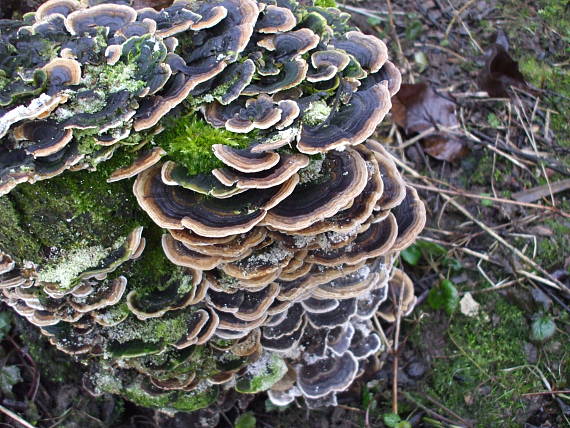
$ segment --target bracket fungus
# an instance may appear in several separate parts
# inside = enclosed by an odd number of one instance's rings
[[[176,0],[164,9],[135,8],[130,0],[49,0],[21,21],[0,21],[0,299],[39,328],[52,345],[88,365],[83,384],[92,394],[113,393],[143,405],[170,411],[192,411],[206,407],[229,390],[252,394],[267,389],[271,400],[280,406],[302,396],[310,408],[333,404],[384,347],[370,321],[377,313],[383,322],[394,322],[398,302],[393,297],[402,294],[401,311],[409,314],[416,301],[411,280],[393,265],[398,253],[412,243],[424,225],[427,213],[415,190],[405,183],[385,147],[369,138],[388,111],[402,80],[383,42],[352,27],[341,11],[284,0]]]

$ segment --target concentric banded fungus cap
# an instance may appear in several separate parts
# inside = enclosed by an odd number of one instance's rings
[[[393,251],[401,251],[410,245],[415,239],[424,226],[426,221],[426,215],[425,206],[419,197],[416,190],[410,186],[406,186],[406,195],[402,203],[392,210],[398,225],[398,235],[393,247]]]
[[[256,31],[260,33],[276,33],[289,31],[293,29],[297,23],[294,14],[290,9],[273,5],[267,5],[257,23],[256,27]]]
[[[276,186],[288,180],[302,168],[306,167],[309,163],[309,159],[306,155],[299,154],[289,155],[285,154],[281,156],[279,161],[275,167],[261,172],[250,174],[246,174],[232,171],[226,168],[217,169],[212,172],[222,183],[228,186],[235,186],[241,189],[264,188],[268,188]]]
[[[377,73],[387,60],[388,56],[386,45],[376,37],[364,34],[358,31],[350,31],[345,34],[345,40],[338,39],[333,42],[335,48],[341,49],[354,56],[358,61],[360,65],[370,73]]]
[[[252,173],[267,170],[273,167],[279,162],[280,156],[274,152],[270,152],[254,153],[247,149],[236,149],[229,146],[218,144],[214,144],[212,148],[214,155],[228,166],[245,173]]]
[[[50,0],[40,5],[35,14],[35,18],[37,22],[45,20],[48,16],[57,14],[62,15],[66,17],[72,12],[78,9],[81,5],[75,0]]]
[[[64,58],[56,58],[51,61],[42,68],[47,73],[50,84],[53,87],[60,87],[66,85],[70,86],[79,84],[81,80],[81,64],[76,60]]]
[[[342,106],[338,111],[334,111],[323,124],[315,126],[304,126],[297,147],[300,152],[310,154],[323,153],[336,148],[340,148],[350,145],[356,145],[361,143],[371,136],[377,126],[388,112],[391,106],[390,95],[386,85],[381,83],[363,91],[359,91],[352,95],[350,103]]]
[[[285,198],[290,195],[298,181],[298,177],[294,176],[282,185],[274,188],[245,192],[224,200],[207,198],[200,194],[175,186],[168,186],[163,183],[160,177],[160,167],[156,166],[139,174],[133,188],[134,193],[140,205],[159,226],[170,229],[180,229],[187,228],[200,235],[213,238],[228,236],[249,231],[266,216],[267,211]],[[249,211],[243,209],[248,205],[252,207]]]
[[[297,370],[297,384],[304,396],[311,398],[318,398],[323,397],[332,392],[345,390],[353,381],[356,376],[358,369],[358,365],[357,361],[351,353],[347,352],[340,357],[330,355],[311,364],[302,364]]]
[[[74,11],[68,15],[65,24],[68,31],[73,35],[82,35],[84,34],[95,35],[98,27],[105,27],[109,28],[110,35],[114,33],[119,29],[126,25],[135,21],[137,16],[136,11],[128,6],[112,4],[102,4],[88,8]]]
[[[44,157],[52,155],[60,151],[70,142],[73,137],[73,130],[64,130],[54,122],[50,122],[41,120],[38,120],[25,123],[14,129],[14,138],[21,141],[27,140],[25,148],[26,152],[36,157]]]
[[[366,164],[363,158],[355,151],[350,148],[342,152],[336,151],[328,153],[323,166],[330,176],[329,180],[316,184],[309,184],[299,187],[287,198],[269,212],[264,221],[265,225],[285,231],[291,231],[303,229],[318,221],[335,214],[362,192],[367,183],[368,175]]]

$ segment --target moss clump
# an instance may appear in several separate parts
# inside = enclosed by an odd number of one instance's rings
[[[430,377],[425,388],[428,393],[449,408],[460,414],[475,420],[478,427],[498,426],[509,427],[519,427],[528,402],[520,395],[542,389],[540,379],[530,375],[525,355],[524,345],[528,337],[528,327],[523,312],[497,295],[483,297],[481,294],[480,302],[492,316],[484,314],[477,318],[471,318],[460,315],[452,318],[448,330],[447,344],[444,348],[444,355],[434,360]],[[418,333],[426,331],[441,329],[441,321],[434,316],[428,321],[423,321],[418,329]],[[417,338],[413,340],[423,342]]]
[[[222,162],[215,157],[211,147],[215,144],[222,144],[238,148],[248,147],[256,136],[255,132],[245,134],[233,133],[221,128],[215,128],[195,115],[179,117],[168,124],[166,130],[155,138],[156,143],[166,150],[171,159],[187,168],[189,174],[192,175],[209,172],[213,169],[224,166]]]
[[[545,220],[545,225],[551,229],[553,234],[549,237],[541,238],[538,245],[537,259],[541,266],[550,271],[558,265],[562,265],[570,247],[570,222],[564,222],[562,219],[558,221],[554,220]],[[570,204],[567,202],[563,204],[562,209],[568,209]]]
[[[337,2],[334,0],[315,0],[314,3],[315,6],[320,7],[326,8],[329,7],[337,7]]]
[[[19,261],[29,260],[41,265],[48,261],[55,262],[60,255],[67,254],[74,249],[96,247],[110,248],[121,238],[126,237],[136,226],[148,224],[149,220],[138,207],[129,182],[105,183],[109,170],[113,170],[117,162],[111,162],[104,170],[92,172],[84,171],[65,173],[52,179],[31,184],[21,184],[9,194],[0,198],[0,248],[6,250]]]

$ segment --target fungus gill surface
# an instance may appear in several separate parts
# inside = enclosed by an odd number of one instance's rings
[[[168,9],[135,9],[126,1],[97,1],[91,6],[72,0],[50,0],[20,21],[0,21],[0,71],[11,83],[0,89],[0,285],[3,300],[42,332],[56,348],[86,362],[84,385],[94,396],[109,391],[142,405],[174,411],[191,411],[208,406],[229,389],[248,394],[266,390],[274,404],[284,405],[301,396],[311,408],[336,404],[336,394],[346,389],[384,349],[370,321],[376,313],[386,322],[394,322],[397,296],[402,295],[401,310],[408,314],[416,303],[411,280],[393,265],[399,251],[411,244],[424,225],[426,211],[415,190],[405,184],[389,154],[370,137],[391,107],[390,98],[400,87],[400,74],[389,60],[385,43],[348,25],[348,16],[337,9],[308,6],[285,0],[258,2],[253,0],[175,1]]]

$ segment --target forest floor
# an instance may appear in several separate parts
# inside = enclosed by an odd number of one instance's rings
[[[382,369],[356,384],[341,396],[338,408],[310,411],[295,403],[285,408],[272,407],[263,395],[248,403],[239,403],[221,416],[219,426],[260,427],[409,427],[570,427],[570,3],[560,0],[413,0],[355,0],[340,4],[362,30],[386,40],[393,61],[402,72],[404,85],[392,114],[377,131],[376,139],[384,143],[427,205],[428,223],[418,242],[403,253],[399,262],[415,281],[419,303],[413,313],[402,320],[399,332],[393,327],[384,330],[391,351],[384,354]],[[19,337],[18,321],[0,312],[0,384],[2,409],[16,413],[13,418],[0,414],[0,426],[25,426],[24,421],[40,427],[198,427],[194,417],[179,414],[174,419],[111,397],[94,400],[82,392],[73,366],[54,352]],[[5,17],[19,10],[11,4],[30,5],[38,0],[15,2],[1,0],[0,11]],[[46,368],[35,359],[48,352],[55,363]]]

